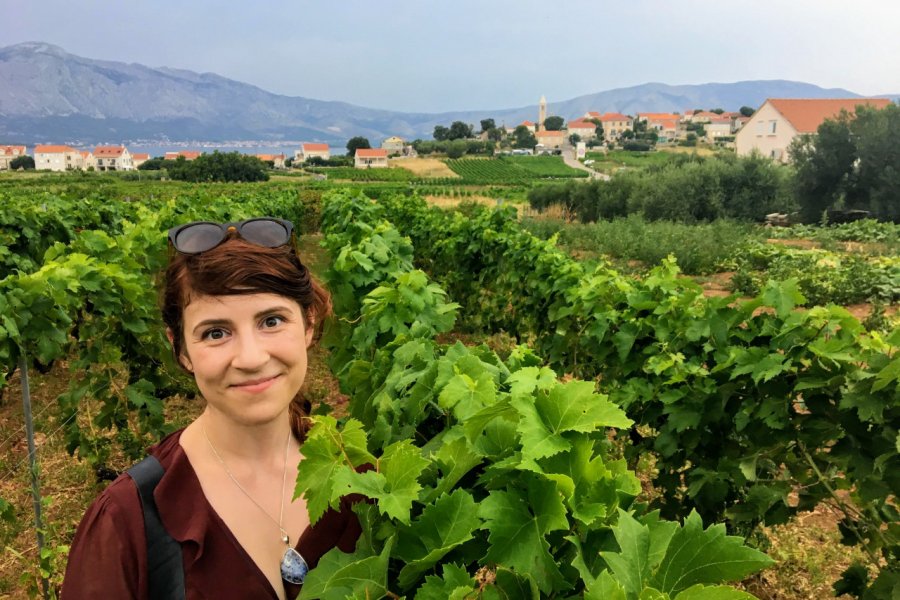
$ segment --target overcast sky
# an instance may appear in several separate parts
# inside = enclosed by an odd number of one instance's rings
[[[900,2],[893,0],[667,0],[590,1],[478,0],[331,0],[236,2],[217,0],[43,1],[0,0],[0,47],[26,41],[48,42],[85,57],[212,72],[281,94],[347,102],[367,107],[420,112],[510,108],[533,104],[543,93],[551,103],[610,89],[647,83],[688,84],[764,79],[789,79],[871,95],[900,92]]]

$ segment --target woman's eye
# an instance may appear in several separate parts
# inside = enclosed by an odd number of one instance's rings
[[[201,339],[208,340],[217,341],[223,339],[226,335],[224,330],[220,329],[211,329],[204,332]]]
[[[276,327],[281,324],[284,320],[282,317],[273,315],[265,318],[263,322],[264,326],[270,328]]]

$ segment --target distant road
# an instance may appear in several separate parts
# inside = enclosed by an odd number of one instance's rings
[[[586,166],[578,160],[574,158],[575,148],[568,144],[564,144],[562,151],[562,157],[566,165],[579,170],[589,173],[591,178],[596,179],[600,179],[608,181],[611,177],[607,174],[598,172]]]

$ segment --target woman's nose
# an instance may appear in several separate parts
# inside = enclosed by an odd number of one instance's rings
[[[237,368],[244,370],[255,370],[263,366],[269,359],[269,354],[262,340],[257,335],[251,334],[247,334],[239,337],[236,346],[236,352],[232,361],[232,365]]]

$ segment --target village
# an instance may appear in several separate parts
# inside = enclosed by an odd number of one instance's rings
[[[657,147],[678,146],[694,147],[700,144],[733,151],[740,157],[756,152],[779,162],[789,162],[789,145],[796,136],[813,133],[825,119],[837,117],[843,110],[850,113],[861,104],[881,109],[891,103],[889,99],[768,99],[756,110],[746,107],[730,113],[722,109],[692,109],[679,113],[639,112],[634,116],[613,112],[589,111],[566,122],[562,117],[547,116],[547,101],[543,96],[539,102],[537,122],[526,120],[515,126],[483,127],[481,132],[471,134],[474,139],[497,142],[507,152],[522,154],[572,153],[576,159],[584,160],[586,148],[605,150],[617,147],[627,150],[647,151]],[[133,171],[152,158],[148,153],[131,152],[125,145],[99,145],[92,150],[75,148],[65,144],[36,144],[31,151],[25,145],[0,145],[0,171],[26,167],[41,171]],[[409,157],[417,154],[414,144],[398,136],[389,136],[376,148],[364,147],[352,148],[353,167],[358,168],[387,168],[391,157]],[[284,154],[252,154],[277,170],[306,163],[312,160],[329,161],[333,154],[328,143],[303,142],[291,157]],[[163,160],[193,160],[202,155],[200,151],[165,152]],[[436,139],[440,129],[447,130],[439,125],[435,130]]]

